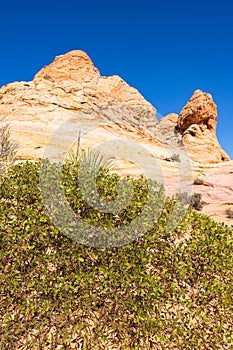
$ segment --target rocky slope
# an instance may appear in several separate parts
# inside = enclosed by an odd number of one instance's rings
[[[218,220],[230,223],[225,214],[225,209],[233,204],[233,163],[219,145],[216,135],[217,115],[217,109],[210,94],[196,90],[179,115],[171,114],[157,121],[155,108],[143,98],[141,94],[117,76],[103,77],[84,51],[72,51],[66,54],[56,57],[52,63],[39,71],[31,82],[17,82],[3,86],[0,90],[0,123],[10,122],[12,134],[18,140],[20,145],[18,153],[19,158],[33,160],[48,155],[52,157],[64,158],[68,148],[76,139],[81,131],[81,147],[102,145],[104,149],[116,156],[118,164],[118,170],[122,173],[134,175],[143,169],[146,175],[163,179],[168,194],[173,193],[178,190],[185,190],[186,183],[192,184],[195,177],[200,176],[204,179],[203,185],[194,185],[194,192],[202,192],[205,203],[204,212],[214,216]],[[181,162],[174,162],[174,154]]]

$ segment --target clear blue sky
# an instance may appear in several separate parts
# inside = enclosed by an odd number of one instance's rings
[[[233,121],[233,6],[232,0],[210,1],[201,0],[191,1],[129,1],[125,0],[111,1],[103,0],[93,1],[45,1],[31,2],[22,0],[17,2],[2,1],[0,21],[1,36],[0,40],[1,46],[0,86],[13,81],[30,80],[45,65],[50,63],[56,55],[62,54],[74,49],[85,50],[103,75],[118,74],[128,83],[138,89],[148,101],[154,105],[159,113],[163,116],[171,112],[178,113],[196,89],[201,89],[212,94],[218,107],[219,116],[217,133],[220,143],[233,159],[233,143],[232,139]]]

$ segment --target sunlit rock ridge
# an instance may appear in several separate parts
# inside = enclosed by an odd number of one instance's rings
[[[233,167],[228,155],[224,152],[218,142],[216,135],[217,117],[217,108],[211,95],[200,90],[196,90],[179,114],[172,113],[158,121],[156,117],[156,109],[140,94],[138,90],[130,86],[117,75],[106,77],[101,75],[87,54],[79,49],[56,57],[52,63],[42,68],[30,82],[16,82],[8,84],[0,88],[0,124],[9,122],[12,134],[19,142],[18,157],[22,160],[35,160],[41,158],[49,140],[53,136],[54,153],[63,155],[66,151],[66,141],[73,142],[80,131],[82,148],[95,146],[118,137],[133,141],[147,148],[150,152],[160,163],[166,180],[168,194],[175,190],[177,181],[174,175],[173,162],[169,160],[173,153],[186,152],[191,162],[193,178],[200,173],[206,181],[203,187],[199,186],[198,191],[202,193],[207,207],[215,204],[213,216],[218,217],[225,207],[231,205],[233,190]],[[137,172],[131,162],[120,165],[122,173],[131,175]],[[72,127],[57,133],[58,128],[65,123],[69,124],[69,120]],[[216,203],[223,205],[216,215]],[[221,182],[219,179],[218,174],[221,174]]]

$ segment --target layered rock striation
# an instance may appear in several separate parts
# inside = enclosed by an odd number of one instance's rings
[[[228,156],[222,149],[218,142],[216,135],[217,109],[210,94],[205,93],[200,90],[195,91],[193,95],[179,115],[171,114],[165,117],[158,123],[156,117],[156,110],[136,89],[131,87],[118,76],[103,77],[85,52],[77,50],[57,57],[50,65],[46,66],[39,71],[31,82],[19,82],[8,84],[0,89],[0,122],[10,122],[12,131],[18,138],[21,146],[19,153],[21,157],[32,159],[41,155],[41,151],[45,146],[48,139],[64,121],[71,119],[77,134],[86,125],[103,125],[111,130],[118,128],[128,131],[131,138],[136,131],[143,137],[151,137],[151,142],[165,144],[172,148],[180,148],[185,147],[191,159],[200,163],[216,163],[229,160]]]
[[[204,211],[220,220],[224,220],[224,210],[233,205],[233,162],[228,162],[229,158],[219,144],[216,136],[217,114],[217,108],[210,94],[197,90],[178,114],[171,113],[158,122],[156,118],[156,110],[136,89],[131,87],[118,76],[105,77],[101,75],[99,71],[85,52],[77,50],[57,57],[50,65],[46,66],[39,71],[31,82],[17,82],[9,84],[0,88],[0,126],[9,121],[13,137],[19,142],[19,150],[18,155],[20,159],[34,160],[42,157],[49,141],[54,145],[54,153],[64,154],[67,150],[67,143],[75,141],[80,131],[82,132],[81,145],[91,147],[119,138],[126,140],[121,149],[122,156],[129,155],[129,162],[119,162],[119,168],[122,174],[135,175],[137,170],[133,163],[133,158],[141,162],[143,170],[152,177],[160,176],[165,179],[167,192],[173,194],[184,188],[183,181],[192,182],[194,177],[200,174],[204,179],[204,184],[193,189],[196,192],[201,192],[205,203]],[[180,166],[172,159],[172,155],[182,155],[182,151],[186,156],[186,164]],[[133,151],[128,149],[133,146]],[[130,143],[133,139],[134,144]]]
[[[156,121],[156,110],[136,89],[131,87],[118,76],[103,77],[86,53],[79,49],[57,57],[50,65],[46,66],[39,71],[31,82],[17,82],[6,85],[0,89],[0,122],[10,122],[13,134],[17,136],[20,144],[19,155],[25,159],[33,159],[39,157],[49,138],[63,122],[71,118],[76,134],[87,125],[97,126],[102,124],[107,127],[114,129],[115,126],[134,132],[135,128],[139,128],[144,133],[150,135],[155,127]],[[64,138],[69,136],[63,134]]]

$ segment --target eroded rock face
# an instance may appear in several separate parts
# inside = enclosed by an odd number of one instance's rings
[[[146,134],[150,135],[155,127],[156,121],[156,110],[136,89],[131,87],[118,76],[103,77],[85,52],[78,50],[57,57],[50,65],[43,68],[34,78],[32,82],[18,82],[6,85],[0,89],[0,122],[10,122],[12,133],[18,140],[20,144],[19,155],[25,159],[34,159],[39,157],[49,138],[63,122],[73,118],[73,135],[62,134],[62,138],[73,138],[88,124],[94,127],[102,123],[112,129],[116,126],[133,131],[135,127],[141,129]]]
[[[78,132],[82,131],[81,145],[92,147],[112,140],[116,137],[135,142],[133,155],[140,156],[144,162],[142,169],[150,176],[160,179],[161,173],[165,180],[167,193],[173,194],[180,190],[180,182],[194,181],[190,178],[190,167],[195,166],[192,172],[199,173],[201,168],[202,177],[206,174],[204,185],[194,189],[196,193],[201,192],[206,203],[204,210],[209,214],[225,221],[224,213],[225,207],[233,205],[232,189],[233,162],[222,163],[229,158],[219,145],[216,136],[217,110],[211,96],[198,90],[193,95],[179,115],[171,113],[157,122],[155,108],[143,98],[137,90],[131,87],[118,76],[103,77],[94,65],[88,55],[82,51],[72,51],[64,55],[59,56],[49,65],[41,69],[31,82],[16,82],[0,88],[0,123],[10,122],[12,136],[19,141],[19,158],[33,160],[42,157],[48,141],[53,134],[57,136],[53,139],[54,151],[62,154],[67,151],[66,142],[77,140]],[[184,151],[184,144],[188,153],[188,160],[193,159],[196,163],[188,162],[187,169],[184,167],[181,180],[177,173],[177,164],[170,159],[172,155]],[[142,172],[131,161],[127,163],[119,162],[119,172],[125,175],[137,175],[136,171]],[[128,152],[130,161],[132,157],[126,141],[122,154],[123,158]],[[57,129],[67,121],[67,129],[57,134]],[[87,126],[92,129],[87,133],[83,132]],[[148,149],[147,156],[142,152]],[[223,174],[225,184],[223,189]],[[213,167],[213,171],[208,167]]]
[[[178,131],[182,136],[182,140],[187,149],[188,152],[193,160],[202,163],[216,163],[229,160],[228,155],[224,152],[219,144],[216,136],[217,114],[217,108],[210,94],[202,92],[201,90],[196,90],[186,105],[180,112],[177,125]]]
[[[156,126],[155,137],[163,143],[165,143],[172,146],[179,146],[180,144],[181,138],[177,131],[177,125],[179,116],[175,113],[171,113],[166,116],[162,118]]]
[[[228,160],[229,158],[219,145],[216,136],[217,110],[210,94],[204,93],[200,90],[195,91],[193,95],[179,115],[171,114],[165,117],[158,123],[156,119],[156,110],[136,89],[131,87],[118,76],[103,77],[85,52],[77,50],[57,57],[51,64],[41,69],[35,76],[32,82],[18,82],[6,85],[0,89],[0,122],[10,121],[12,131],[18,138],[20,145],[19,155],[26,159],[32,159],[40,157],[47,140],[63,122],[75,117],[74,129],[75,134],[87,124],[93,125],[104,124],[109,127],[110,131],[117,127],[129,132],[130,137],[140,130],[139,134],[151,136],[153,142],[158,142],[175,147],[180,147],[182,140],[191,159],[200,163],[216,163]],[[64,138],[70,135],[63,135]]]
[[[207,129],[211,131],[216,131],[217,115],[217,108],[210,94],[202,92],[201,90],[196,90],[188,102],[183,108],[180,112],[179,117],[178,124],[179,130],[183,132],[187,130],[191,126],[195,124],[199,125],[199,126],[203,132]]]

